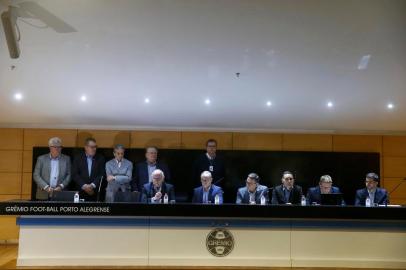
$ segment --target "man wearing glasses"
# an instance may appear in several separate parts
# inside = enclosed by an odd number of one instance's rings
[[[96,201],[97,197],[97,194],[101,179],[105,173],[105,161],[104,157],[96,153],[97,147],[96,140],[93,138],[88,138],[85,140],[84,151],[75,156],[73,161],[72,168],[72,178],[75,183],[77,188],[80,192],[80,198],[82,198],[86,201]]]
[[[299,186],[294,184],[294,178],[292,173],[288,171],[285,171],[282,176],[282,184],[274,188],[272,195],[272,204],[299,204],[303,195],[302,188]]]
[[[263,204],[261,203],[261,199],[263,196],[264,204],[268,204],[269,200],[269,191],[267,187],[259,184],[259,180],[260,180],[259,176],[255,173],[250,173],[247,178],[246,181],[246,186],[238,189],[237,194],[236,204]]]
[[[48,142],[50,153],[39,156],[36,163],[33,175],[34,180],[37,184],[36,199],[39,200],[47,200],[51,198],[54,192],[58,192],[61,191],[67,187],[71,180],[71,163],[69,157],[61,153],[62,145],[61,139],[57,137],[52,137]]]
[[[368,173],[366,176],[365,185],[366,187],[362,189],[357,190],[356,192],[355,205],[358,206],[365,206],[366,199],[369,198],[371,206],[382,205],[390,204],[389,203],[389,196],[386,190],[378,187],[379,181],[379,177],[377,174],[373,173]]]

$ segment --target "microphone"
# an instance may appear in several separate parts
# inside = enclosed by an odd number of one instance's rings
[[[221,178],[214,183],[214,185],[217,185],[222,182],[223,179],[224,181],[224,177]]]
[[[406,178],[405,178],[401,179],[401,180],[398,185],[396,185],[394,189],[391,189],[393,190],[389,192],[389,196],[390,195],[399,188],[406,179]]]
[[[97,197],[96,201],[99,202],[100,198],[100,192],[102,184],[102,183],[104,176],[101,176],[101,178],[99,184]]]

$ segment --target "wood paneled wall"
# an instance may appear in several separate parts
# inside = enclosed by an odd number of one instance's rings
[[[82,146],[85,138],[89,136],[95,137],[100,147],[111,147],[115,144],[120,143],[128,147],[135,148],[144,147],[148,145],[155,145],[160,148],[183,149],[204,149],[205,141],[210,138],[217,139],[220,149],[253,150],[312,151],[358,152],[379,152],[381,156],[381,170],[382,180],[381,185],[391,192],[406,176],[406,136],[351,135],[307,134],[242,133],[228,132],[135,131],[93,130],[60,129],[0,129],[0,200],[19,199],[29,199],[31,190],[32,158],[32,147],[37,146],[47,146],[48,138],[56,136],[61,138],[65,147]],[[15,217],[0,217],[0,240],[18,238],[18,229],[15,225]],[[395,192],[391,193],[391,202],[396,203],[406,204],[406,180]]]

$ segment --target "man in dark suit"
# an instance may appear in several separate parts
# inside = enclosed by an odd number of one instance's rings
[[[261,204],[261,197],[263,196],[265,200],[265,204],[269,204],[269,191],[267,187],[259,184],[259,180],[260,180],[259,176],[255,173],[250,173],[247,178],[246,181],[246,186],[238,189],[237,193],[236,204]]]
[[[303,195],[301,186],[295,185],[294,184],[294,178],[292,173],[288,171],[285,171],[282,176],[282,184],[278,186],[273,189],[272,198],[272,204],[299,204]]]
[[[170,172],[168,167],[165,163],[158,161],[158,147],[151,146],[146,148],[146,152],[145,154],[146,160],[137,164],[136,163],[134,176],[131,185],[132,191],[141,190],[146,183],[152,182],[152,172],[157,169],[159,169],[164,172],[165,178],[165,182],[170,182],[171,178]]]
[[[371,206],[380,204],[383,205],[389,204],[389,196],[386,190],[378,187],[379,181],[379,177],[377,174],[373,173],[367,173],[365,183],[366,187],[365,188],[357,190],[356,192],[355,205],[358,206],[365,206],[366,199],[370,197]]]
[[[152,177],[152,182],[143,185],[142,193],[141,198],[141,202],[146,203],[165,203],[164,199],[166,194],[168,197],[168,203],[172,201],[173,203],[175,200],[175,195],[174,186],[165,182],[165,176],[162,170],[156,169],[151,173]]]
[[[213,180],[211,173],[209,171],[205,171],[201,173],[201,186],[194,189],[193,200],[192,198],[192,203],[214,204],[215,202],[216,195],[218,196],[219,200],[219,204],[223,204],[223,192],[221,188],[221,187],[212,184],[212,180]]]
[[[93,138],[88,138],[85,140],[84,151],[74,157],[72,168],[72,176],[73,180],[76,184],[77,188],[80,192],[79,196],[86,201],[96,201],[101,178],[105,176],[105,161],[104,157],[96,153],[97,149],[96,140]]]
[[[211,173],[214,184],[224,186],[225,168],[224,162],[222,158],[218,156],[216,152],[217,148],[217,141],[213,139],[209,139],[206,143],[206,153],[200,155],[195,161],[193,168],[193,182],[197,185],[200,181],[200,176],[203,171],[208,171]]]
[[[313,187],[309,188],[307,195],[307,205],[317,204],[321,204],[321,194],[341,193],[339,188],[337,187],[332,186],[333,182],[331,177],[328,175],[322,175],[320,179],[319,184],[317,187]],[[345,205],[344,199],[343,201],[342,199],[341,205]]]

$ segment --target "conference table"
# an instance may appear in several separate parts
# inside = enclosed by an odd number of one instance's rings
[[[9,201],[0,203],[0,215],[16,215],[20,230],[17,266],[216,266],[291,267],[331,267],[406,268],[406,207],[398,206],[365,207],[347,206],[249,205],[222,204],[224,205],[179,203],[169,204],[74,202]]]

